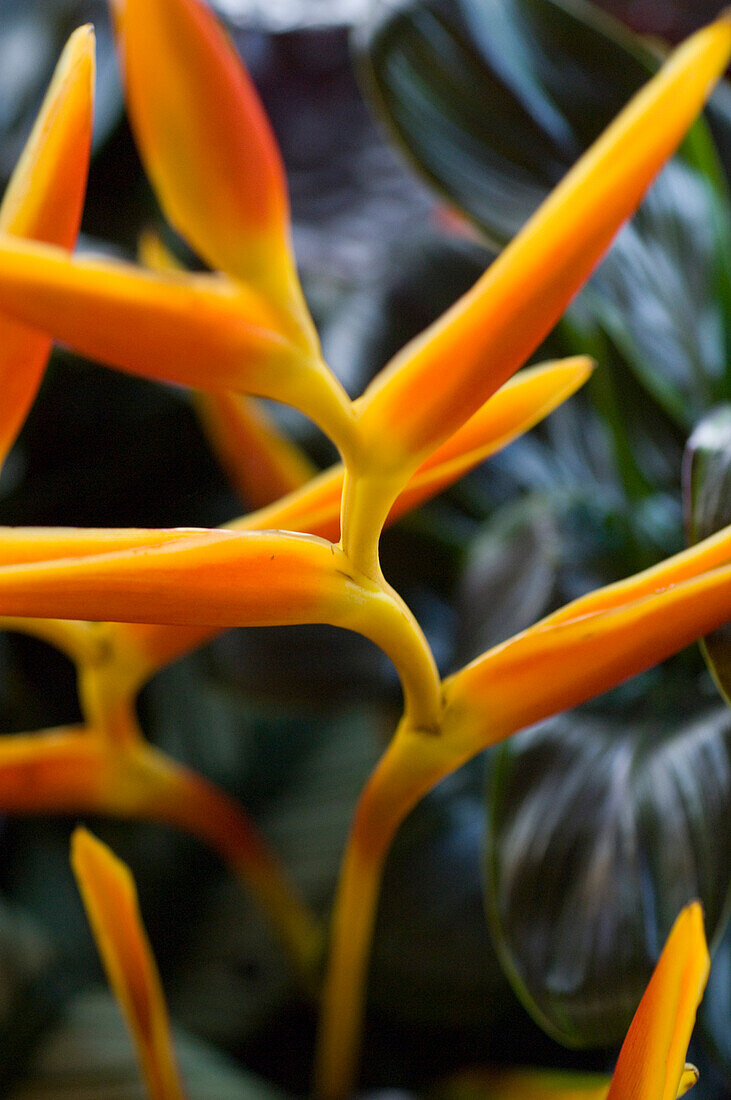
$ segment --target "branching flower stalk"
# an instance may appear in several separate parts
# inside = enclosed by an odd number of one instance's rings
[[[358,400],[351,402],[323,358],[298,280],[290,243],[286,187],[278,150],[250,80],[202,0],[113,0],[129,110],[143,159],[168,218],[215,271],[204,276],[174,269],[163,257],[146,268],[70,255],[68,235],[29,240],[0,225],[0,308],[20,335],[47,343],[50,335],[115,368],[204,390],[235,420],[241,398],[260,395],[290,404],[312,418],[338,446],[343,463],[252,515],[219,530],[130,531],[7,530],[0,535],[0,611],[7,626],[37,633],[63,648],[77,663],[86,727],[4,739],[0,760],[0,806],[11,811],[88,809],[173,823],[205,838],[255,888],[295,956],[308,957],[309,918],[290,909],[293,896],[233,801],[144,743],[134,719],[134,696],[161,666],[226,627],[327,622],[364,634],[389,654],[403,683],[404,718],[358,802],[336,901],[318,1057],[317,1090],[327,1100],[347,1096],[355,1078],[366,973],[382,868],[392,838],[407,813],[430,788],[474,755],[532,722],[579,703],[663,659],[731,618],[731,529],[646,572],[581,598],[441,682],[431,651],[413,615],[382,575],[377,548],[385,524],[459,477],[487,454],[534,423],[582,383],[591,367],[584,359],[551,364],[509,379],[545,338],[690,125],[731,54],[731,19],[724,17],[689,40],[604,133],[471,291],[389,363]],[[3,413],[11,440],[40,376],[39,367]],[[23,193],[28,204],[44,189],[31,179]],[[624,1080],[613,1097],[630,1097]],[[662,1095],[645,1089],[640,1100]]]

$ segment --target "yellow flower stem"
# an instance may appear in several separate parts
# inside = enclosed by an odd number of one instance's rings
[[[379,588],[382,599],[368,601],[371,623],[367,633],[391,658],[401,678],[405,701],[405,720],[414,728],[433,733],[439,729],[441,705],[439,676],[430,647],[415,617],[401,598],[384,579],[379,560],[379,541],[381,532],[394,501],[408,479],[409,471],[401,469],[392,474],[373,472],[358,453],[346,458],[341,505],[341,535],[340,548],[354,567]]]
[[[80,703],[85,722],[90,730],[119,747],[136,743],[143,738],[135,712],[134,697],[122,679],[117,675],[114,662],[102,664],[80,664],[78,671],[78,690]]]
[[[293,373],[282,400],[305,414],[322,430],[335,445],[346,463],[351,462],[359,447],[357,425],[351,400],[339,381],[322,359],[318,358],[303,359],[299,371]]]
[[[381,576],[376,588],[364,589],[364,599],[359,622],[347,624],[375,642],[393,662],[401,681],[404,698],[404,721],[415,729],[431,735],[439,731],[441,711],[441,683],[432,652],[413,614],[401,598]]]
[[[360,468],[358,461],[346,465],[341,502],[341,547],[353,564],[364,574],[373,580],[382,580],[379,558],[379,540],[391,507],[406,483],[411,471],[398,470],[392,475]]]
[[[426,734],[403,722],[361,794],[346,850],[334,910],[328,970],[324,989],[316,1065],[315,1092],[323,1100],[342,1100],[352,1093],[359,1051],[367,971],[381,879],[386,856],[398,828],[409,812],[432,787],[463,760],[461,755],[454,765],[455,747],[446,745],[443,736]]]

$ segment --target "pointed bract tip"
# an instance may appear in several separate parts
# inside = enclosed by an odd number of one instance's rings
[[[84,861],[85,857],[100,854],[107,858],[113,853],[84,826],[77,826],[72,833],[71,842],[71,859],[74,869],[78,871],[80,863]]]
[[[578,375],[583,376],[588,378],[591,375],[598,365],[597,361],[590,356],[582,355],[579,355],[567,358],[564,362],[566,366],[574,369]]]
[[[87,23],[77,28],[70,36],[66,45],[66,49],[72,59],[80,55],[84,56],[93,53],[95,49],[96,37],[93,23]]]

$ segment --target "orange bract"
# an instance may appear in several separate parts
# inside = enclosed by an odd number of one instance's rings
[[[685,1056],[695,1020],[695,1015],[707,981],[710,965],[703,927],[701,906],[695,902],[682,911],[674,925],[653,975],[633,1020],[619,1056],[607,1100],[674,1100],[682,1084]]]
[[[170,221],[210,265],[234,277],[270,283],[274,276],[290,278],[289,220],[285,178],[280,154],[258,96],[235,51],[209,10],[198,0],[114,0],[113,11],[116,19],[128,109],[145,166]]]
[[[136,888],[128,868],[104,845],[84,829],[76,829],[72,841],[72,863],[89,921],[111,986],[119,1002],[134,1040],[144,1077],[152,1100],[184,1100],[174,1058],[168,1014],[159,975],[140,915]]]
[[[75,243],[80,224],[91,142],[94,74],[94,34],[89,26],[78,29],[71,37],[61,57],[37,120],[0,205],[0,231],[16,236],[53,243],[71,249]],[[26,416],[39,384],[52,345],[49,338],[0,315],[0,391],[2,398],[0,417],[0,466],[6,456]]]

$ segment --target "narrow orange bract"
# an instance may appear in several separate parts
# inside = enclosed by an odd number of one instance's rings
[[[291,265],[288,242],[289,220],[285,178],[280,156],[271,128],[251,81],[223,31],[205,5],[197,0],[113,0],[129,113],[145,166],[168,218],[210,265],[236,278],[267,283],[275,276],[289,278]]]
[[[607,1100],[675,1100],[683,1083],[685,1058],[699,1004],[707,981],[710,964],[704,933],[702,910],[696,901],[684,909],[677,918],[652,977],[635,1015],[620,1053]]]
[[[304,362],[302,355],[277,329],[277,320],[268,305],[254,294],[212,277],[153,273],[111,260],[69,258],[62,250],[18,242],[8,237],[0,239],[0,307],[24,323],[46,331],[83,354],[132,373],[209,389],[247,390],[278,397],[277,379],[282,369],[291,372]]]
[[[135,885],[129,869],[103,844],[84,829],[78,828],[72,838],[72,864],[90,924],[112,989],[121,1007],[134,1040],[143,1075],[152,1100],[183,1100],[183,1093],[175,1063],[168,1015],[159,975],[141,918]]]
[[[569,612],[556,622],[550,617],[483,655],[444,682],[445,728],[451,728],[465,760],[487,745],[503,739],[518,730],[588,700],[672,655],[731,618],[731,568],[728,564],[634,599],[618,599],[614,606],[573,617]]]
[[[0,567],[0,614],[129,622],[156,622],[226,627],[321,622],[356,626],[365,608],[364,594],[377,595],[373,585],[354,571],[345,557],[329,543],[311,536],[278,532],[235,532],[218,529],[192,535],[178,541],[101,554]]]
[[[194,528],[150,529],[131,528],[127,529],[47,528],[0,527],[0,566],[24,564],[70,558],[79,558],[118,551],[158,547],[168,544],[176,544],[205,534],[207,529]]]
[[[94,71],[94,35],[90,26],[76,30],[66,45],[32,132],[0,205],[0,232],[73,248],[79,230],[87,175],[92,127]],[[3,405],[0,411],[0,466],[25,419],[38,387],[52,345],[48,337],[0,315],[0,391]]]
[[[318,355],[301,338],[301,325],[279,315],[270,302],[256,291],[218,276],[194,275],[172,272],[153,272],[111,260],[72,258],[59,249],[0,235],[0,308],[17,320],[54,336],[80,353],[127,372],[213,391],[228,390],[262,396],[293,405],[324,429],[345,454],[352,445],[352,406],[343,388]]]
[[[689,39],[606,130],[473,288],[436,323],[405,347],[374,381],[359,403],[366,439],[378,448],[383,469],[399,469],[403,463],[417,463],[454,431],[515,371],[548,333],[608,247],[617,230],[636,207],[657,171],[678,145],[731,56],[731,17],[725,16]]]

